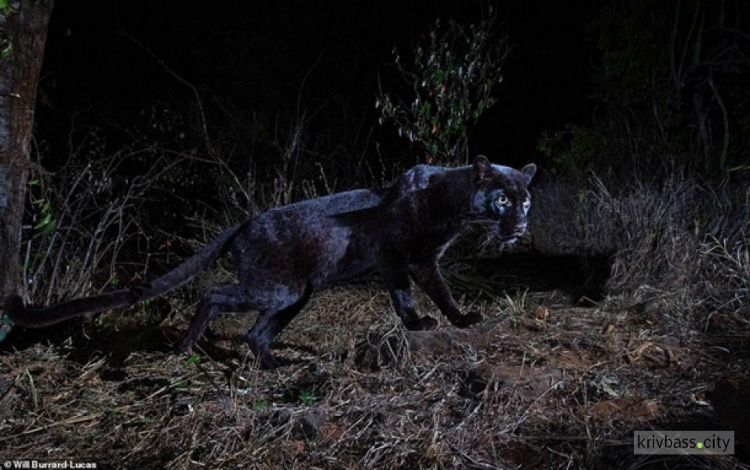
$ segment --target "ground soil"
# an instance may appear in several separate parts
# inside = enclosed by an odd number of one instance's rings
[[[0,458],[71,459],[80,462],[98,462],[101,468],[670,468],[739,468],[747,458],[746,448],[739,442],[735,456],[634,456],[633,431],[656,429],[724,430],[733,425],[739,433],[747,430],[742,403],[748,397],[741,373],[748,369],[750,338],[745,323],[715,315],[705,332],[675,330],[656,303],[611,306],[586,274],[577,285],[537,285],[538,290],[524,290],[523,273],[509,274],[489,262],[475,263],[483,279],[512,278],[514,282],[492,290],[471,288],[471,274],[460,263],[448,268],[448,276],[463,310],[481,312],[485,321],[473,328],[459,331],[448,324],[421,293],[415,294],[419,310],[440,319],[441,327],[433,332],[406,332],[391,310],[388,294],[377,280],[368,280],[315,294],[309,306],[278,339],[273,352],[291,364],[272,371],[259,370],[243,339],[255,314],[228,315],[216,321],[194,355],[172,352],[194,306],[181,295],[136,309],[44,330],[14,330],[0,348]]]

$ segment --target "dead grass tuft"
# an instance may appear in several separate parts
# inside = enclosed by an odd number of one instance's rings
[[[696,180],[677,171],[657,180],[634,179],[622,185],[619,178],[610,176],[606,179],[591,174],[587,182],[567,183],[562,179],[544,183],[537,190],[532,228],[536,248],[544,252],[611,253],[612,267],[607,286],[612,301],[621,306],[637,307],[643,305],[658,306],[667,319],[665,326],[681,329],[684,335],[695,329],[704,330],[709,317],[717,313],[726,313],[747,320],[750,301],[750,274],[748,270],[748,243],[750,231],[750,192],[739,182],[724,182],[718,186]]]
[[[445,326],[433,332],[408,332],[398,325],[382,285],[370,282],[326,291],[314,297],[309,308],[281,336],[275,353],[297,363],[274,371],[259,371],[242,338],[254,315],[230,315],[216,321],[197,361],[158,348],[148,337],[170,337],[187,326],[180,316],[150,327],[156,335],[124,335],[130,350],[124,355],[114,340],[96,341],[113,328],[129,331],[140,323],[139,317],[121,317],[105,329],[86,327],[92,342],[75,336],[44,347],[40,342],[14,349],[13,336],[0,357],[1,454],[21,458],[96,460],[106,467],[185,468],[199,466],[222,468],[483,468],[569,466],[589,468],[690,465],[690,459],[642,460],[632,454],[632,431],[655,427],[669,429],[696,422],[705,429],[717,429],[709,409],[699,397],[727,369],[719,351],[706,349],[700,341],[661,335],[648,327],[648,312],[639,315],[603,308],[571,307],[557,296],[536,294],[499,303],[471,301],[462,308],[480,312],[486,320],[474,329],[460,330]],[[730,468],[737,460],[712,456],[699,463],[708,468]],[[423,297],[417,297],[422,311],[430,312]],[[541,304],[548,310],[542,319],[536,312]]]
[[[486,261],[482,274],[472,268],[482,233],[474,232],[446,258],[447,277],[463,310],[481,313],[485,321],[472,330],[451,328],[421,292],[414,293],[418,310],[439,319],[441,328],[427,332],[406,332],[392,312],[389,296],[381,284],[370,280],[317,293],[305,310],[280,337],[273,351],[293,364],[273,371],[260,371],[243,339],[255,315],[228,315],[216,321],[194,357],[174,354],[170,347],[186,328],[202,286],[232,279],[224,265],[180,294],[133,309],[60,329],[55,335],[16,330],[0,346],[0,455],[15,458],[96,460],[105,468],[522,468],[671,468],[677,466],[725,469],[740,465],[735,457],[641,457],[632,455],[632,431],[650,429],[726,429],[714,416],[705,394],[726,376],[748,369],[750,272],[748,268],[749,192],[712,188],[678,174],[659,184],[640,182],[621,185],[593,176],[584,183],[543,182],[536,190],[533,213],[531,254],[603,254],[612,261],[603,302],[574,290],[529,289],[530,282],[499,269],[511,256]],[[281,173],[272,199],[291,198],[292,182]],[[264,198],[257,188],[249,187],[243,199],[231,199],[234,209]],[[220,226],[194,220],[207,239]],[[496,256],[508,247],[482,245],[482,256]],[[595,284],[604,286],[605,273],[583,270],[583,277],[596,272]],[[525,275],[541,279],[544,275],[535,264]],[[738,390],[718,387],[733,400]],[[191,247],[195,241],[169,236]],[[552,263],[562,266],[567,258],[557,256]],[[570,275],[563,268],[552,275]]]

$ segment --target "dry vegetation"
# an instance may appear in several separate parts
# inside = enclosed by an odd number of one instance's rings
[[[537,247],[572,252],[582,247],[564,246],[577,240],[589,249],[612,252],[613,274],[601,301],[556,290],[537,292],[517,290],[525,281],[498,261],[495,276],[479,275],[460,260],[465,247],[454,250],[446,267],[465,311],[481,311],[486,321],[471,330],[457,330],[444,323],[436,332],[407,332],[392,313],[387,293],[376,279],[318,293],[306,310],[281,336],[275,352],[295,363],[271,372],[258,370],[242,338],[254,315],[230,315],[216,321],[196,358],[172,353],[171,346],[185,329],[200,286],[226,276],[224,270],[205,276],[194,290],[119,315],[115,313],[50,332],[14,332],[0,357],[1,454],[13,458],[71,458],[95,461],[107,467],[338,468],[671,468],[676,465],[704,468],[737,468],[737,457],[648,457],[632,455],[632,431],[651,429],[727,429],[715,416],[707,396],[721,377],[748,370],[747,247],[742,238],[701,237],[683,211],[696,206],[684,186],[677,191],[668,184],[654,195],[643,188],[612,194],[597,180],[585,197],[573,195],[570,206],[550,188],[538,188],[534,233]],[[746,234],[747,214],[724,222],[723,233],[741,221],[734,237]],[[440,316],[426,298],[417,294],[419,310]],[[552,200],[571,224],[545,225],[561,218],[552,215]],[[680,194],[681,205],[667,199],[667,194]],[[556,269],[554,261],[539,269]]]
[[[750,361],[748,238],[750,219],[747,186],[713,188],[678,173],[660,182],[621,184],[591,175],[574,181],[543,179],[536,187],[530,240],[516,253],[499,254],[492,243],[481,245],[482,233],[471,233],[446,256],[446,274],[464,311],[480,311],[486,320],[476,328],[458,331],[444,322],[436,332],[408,332],[401,326],[377,277],[316,294],[308,307],[281,336],[274,351],[294,364],[272,371],[259,371],[243,339],[255,315],[228,315],[215,322],[195,357],[173,353],[172,346],[185,330],[203,286],[232,279],[223,264],[171,298],[42,331],[16,329],[0,346],[0,455],[4,458],[70,458],[123,468],[665,468],[737,468],[748,455],[740,445],[738,457],[634,456],[632,431],[654,429],[743,429],[743,378]],[[148,228],[149,190],[162,188],[171,163],[193,161],[184,154],[174,154],[131,182],[139,190],[94,189],[112,167],[72,169],[67,180],[39,195],[62,208],[53,238],[36,232],[26,247],[37,277],[31,293],[38,303],[150,276],[143,261],[154,271],[174,263],[176,254],[193,250],[230,220],[292,196],[286,189],[300,187],[314,195],[314,183],[285,180],[283,170],[265,192],[213,162],[226,209],[195,219],[192,234],[164,234]],[[434,306],[417,292],[418,309],[439,318]],[[711,404],[710,393],[726,376],[731,379]],[[78,192],[70,181],[85,185]]]
[[[197,362],[171,352],[168,346],[186,326],[182,316],[145,327],[140,316],[124,316],[106,330],[88,324],[50,340],[29,339],[2,356],[2,455],[20,458],[77,458],[116,467],[385,468],[626,467],[681,464],[712,468],[734,468],[734,458],[645,458],[632,455],[632,431],[653,428],[719,429],[703,395],[727,368],[725,346],[709,348],[704,337],[692,340],[658,332],[659,310],[643,311],[570,306],[570,300],[554,293],[526,295],[522,301],[466,296],[463,308],[482,312],[486,319],[478,329],[458,330],[445,326],[435,332],[405,332],[391,313],[388,297],[379,284],[369,282],[322,293],[280,339],[277,354],[300,362],[271,372],[256,369],[241,339],[253,316],[231,315],[217,322]],[[430,312],[431,305],[420,296],[418,305]]]
[[[463,311],[480,311],[485,321],[467,331],[450,327],[420,291],[415,294],[419,310],[441,320],[441,328],[431,332],[406,332],[393,312],[387,292],[376,276],[316,294],[306,309],[281,335],[273,352],[293,363],[273,371],[260,371],[243,339],[256,314],[227,315],[215,321],[193,356],[174,353],[173,346],[185,330],[204,287],[233,279],[223,262],[177,294],[129,309],[39,330],[14,329],[0,345],[0,460],[31,458],[98,462],[101,468],[532,468],[749,468],[750,454],[750,170],[747,165],[748,123],[746,3],[738,2],[612,2],[587,29],[598,49],[591,93],[592,125],[571,125],[540,137],[537,148],[549,161],[536,182],[529,237],[514,252],[504,253],[480,231],[472,231],[444,257],[446,276]],[[226,226],[274,206],[353,187],[384,186],[417,157],[397,154],[398,146],[383,145],[370,119],[373,80],[360,80],[362,53],[321,55],[308,71],[307,59],[336,45],[323,35],[299,34],[297,22],[270,21],[258,34],[271,44],[290,44],[285,53],[254,46],[249,63],[245,22],[234,48],[206,49],[195,63],[232,63],[231,74],[214,68],[194,86],[152,56],[179,85],[131,119],[91,115],[78,124],[73,112],[68,138],[37,136],[24,231],[24,281],[27,299],[40,305],[155,278]],[[380,93],[381,118],[395,120],[398,130],[442,161],[465,158],[470,123],[446,120],[421,105],[399,110]],[[736,456],[638,456],[633,454],[633,431],[650,430],[734,430],[739,441]],[[428,61],[442,70],[420,67],[421,50],[415,65],[438,80],[407,79],[420,99],[431,99],[449,114],[486,107],[498,76],[492,55],[455,54],[495,71],[479,108],[442,81],[448,72],[466,81],[476,66],[455,68],[453,60]],[[438,41],[432,32],[430,42],[441,54],[462,41]],[[53,98],[54,128],[61,126],[66,110]],[[348,85],[362,81],[361,93]]]

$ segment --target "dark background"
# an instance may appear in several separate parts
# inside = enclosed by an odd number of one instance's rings
[[[181,113],[196,103],[192,90],[169,72],[166,67],[196,88],[205,104],[208,124],[226,128],[230,120],[250,134],[247,116],[254,115],[259,121],[270,122],[306,110],[313,132],[329,140],[342,139],[341,146],[350,144],[352,129],[375,128],[371,144],[376,141],[406,166],[411,165],[408,144],[397,139],[393,128],[377,126],[374,104],[379,82],[387,90],[397,89],[404,82],[392,66],[392,48],[406,54],[437,17],[477,22],[487,12],[487,2],[421,1],[389,2],[346,1],[334,2],[286,2],[110,1],[57,0],[51,20],[37,115],[37,138],[46,142],[45,165],[51,165],[68,140],[71,128],[93,124],[125,129],[142,119],[144,110],[156,103],[166,104],[171,113]],[[504,81],[496,89],[498,101],[476,124],[469,139],[471,154],[486,153],[495,161],[515,165],[544,158],[533,151],[541,130],[560,129],[565,123],[586,121],[591,112],[589,78],[594,64],[591,41],[587,41],[587,26],[598,14],[600,1],[547,2],[514,0],[491,3],[501,23],[498,29],[514,47],[504,67]],[[110,143],[117,144],[117,132],[109,132]]]

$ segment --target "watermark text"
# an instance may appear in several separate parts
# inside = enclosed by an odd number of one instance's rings
[[[634,431],[634,454],[719,454],[734,455],[734,431]]]

